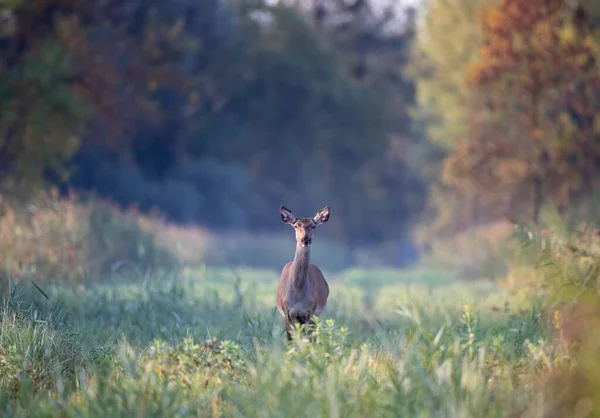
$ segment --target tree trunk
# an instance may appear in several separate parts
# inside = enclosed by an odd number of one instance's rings
[[[532,212],[532,219],[533,223],[537,224],[539,220],[539,217],[543,199],[542,191],[542,187],[543,183],[540,176],[537,175],[533,177],[532,182],[531,206]]]

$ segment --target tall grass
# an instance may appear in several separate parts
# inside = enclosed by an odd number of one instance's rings
[[[93,200],[83,203],[77,201],[75,197],[61,198],[55,193],[42,193],[31,201],[27,206],[6,200],[2,201],[2,212],[0,216],[0,271],[6,280],[33,279],[37,281],[59,280],[83,281],[100,279],[113,272],[120,267],[144,271],[171,266],[178,262],[175,256],[158,244],[152,232],[143,228],[139,218],[133,213],[122,212],[105,202]]]
[[[295,246],[293,231],[282,224],[282,233],[261,233],[241,231],[215,233],[199,226],[179,226],[168,223],[158,214],[142,215],[134,208],[123,210],[107,202],[91,197],[82,202],[76,195],[60,196],[55,190],[34,196],[27,204],[0,196],[0,277],[4,283],[8,277],[14,280],[31,279],[42,281],[69,279],[78,282],[103,279],[112,275],[141,276],[182,265],[196,267],[204,265],[225,267],[233,265],[267,269],[279,269],[293,258]],[[339,271],[355,263],[360,257],[360,251],[352,251],[342,243],[324,236],[316,240],[312,260],[326,270]]]
[[[245,243],[227,246],[228,236],[217,246],[199,229],[185,230],[168,225],[156,217],[140,217],[133,211],[123,212],[99,201],[79,204],[50,195],[25,212],[10,203],[1,218],[3,270],[10,277],[19,277],[0,312],[0,413],[13,417],[60,416],[74,417],[269,416],[394,416],[427,417],[590,416],[597,412],[600,387],[598,383],[600,314],[596,283],[600,270],[598,233],[586,229],[572,230],[562,224],[538,229],[526,226],[517,227],[518,248],[512,244],[509,254],[521,255],[522,259],[504,258],[506,270],[516,277],[513,282],[485,280],[457,281],[465,274],[460,263],[400,271],[387,268],[351,268],[327,273],[331,292],[326,312],[318,321],[314,345],[300,335],[288,346],[274,301],[278,272],[271,268],[222,268],[220,264],[245,264],[242,257],[232,261],[216,250],[227,248],[231,254],[242,254]],[[138,280],[119,280],[127,270]],[[270,240],[283,248],[283,241]]]
[[[521,246],[521,254],[528,260],[534,260],[535,281],[539,294],[540,288],[549,294],[545,305],[546,320],[553,328],[553,350],[564,353],[557,362],[552,352],[546,354],[547,362],[553,366],[540,376],[536,383],[536,401],[523,409],[523,413],[532,416],[556,417],[571,416],[600,416],[600,360],[600,296],[599,292],[600,268],[600,231],[592,225],[583,222],[569,224],[559,217],[556,212],[548,211],[541,226],[519,225],[518,236]]]
[[[274,307],[275,283],[247,269],[237,272],[241,282],[236,288],[232,271],[208,269],[175,275],[152,276],[142,283],[92,283],[79,287],[56,284],[18,286],[11,301],[4,308],[0,329],[3,369],[0,384],[0,410],[11,416],[312,416],[504,416],[531,400],[533,384],[526,379],[537,376],[549,369],[542,353],[550,353],[546,327],[539,322],[540,313],[525,295],[515,304],[513,291],[481,282],[462,287],[433,271],[382,275],[384,293],[373,292],[372,283],[343,279],[344,275],[332,280],[331,302],[324,317],[319,319],[315,345],[299,337],[287,347],[280,318]],[[431,277],[436,289],[423,288],[418,277]],[[349,272],[347,277],[363,277],[367,273]],[[370,291],[370,302],[363,296]]]

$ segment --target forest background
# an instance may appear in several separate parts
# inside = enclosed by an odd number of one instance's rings
[[[600,192],[600,2],[594,0],[153,0],[0,0],[0,345],[0,415],[14,417],[326,416],[579,417],[600,416]],[[294,256],[294,233],[279,217],[280,204],[305,217],[328,205],[332,216],[316,233],[310,260],[323,270],[331,291],[326,309],[316,323],[314,344],[297,337],[287,345],[275,300],[280,268]]]
[[[538,221],[545,205],[552,205],[564,219],[596,219],[600,160],[600,67],[600,7],[592,1],[525,0],[433,0],[405,3],[365,0],[260,1],[244,0],[165,1],[3,0],[0,4],[0,174],[6,230],[69,195],[81,210],[96,211],[95,200],[111,201],[128,213],[151,214],[172,226],[170,235],[160,238],[188,262],[278,267],[291,256],[290,237],[277,212],[282,203],[304,217],[329,204],[332,221],[318,233],[328,252],[319,261],[332,271],[353,265],[404,266],[428,260],[461,268],[466,276],[505,274],[503,240],[514,220]],[[73,260],[87,244],[86,254],[107,252],[107,242],[88,243],[89,235],[105,236],[108,215],[89,216],[89,231],[70,231],[63,248],[41,258]],[[11,260],[2,260],[23,274],[27,264],[27,249],[17,256],[13,240]],[[113,243],[113,253],[122,258],[126,250]]]

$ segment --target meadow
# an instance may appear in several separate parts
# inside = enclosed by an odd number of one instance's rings
[[[331,302],[318,327],[318,341],[314,346],[298,338],[290,348],[285,345],[280,317],[274,308],[274,292],[277,276],[275,271],[204,269],[128,282],[118,281],[78,286],[50,285],[38,288],[26,283],[14,289],[12,302],[4,307],[0,336],[0,367],[3,391],[0,406],[5,416],[452,416],[505,416],[509,409],[533,395],[525,389],[515,391],[522,369],[544,368],[544,330],[539,325],[539,315],[523,292],[500,288],[490,283],[456,284],[450,271],[418,270],[404,271],[352,270],[331,278]]]
[[[572,368],[574,351],[556,336],[563,330],[540,283],[514,285],[510,280],[465,280],[457,268],[420,265],[406,270],[358,267],[326,273],[331,289],[328,307],[316,326],[317,341],[312,345],[300,334],[288,346],[274,300],[279,273],[276,269],[195,265],[170,265],[159,268],[150,263],[151,268],[98,270],[43,277],[43,270],[14,282],[2,308],[0,328],[0,410],[5,417],[184,417],[188,416],[215,417],[365,417],[422,417],[591,416],[594,398],[584,393],[564,402],[572,409],[562,411],[553,400],[563,399],[553,391],[560,371]],[[47,234],[52,223],[65,233],[82,224],[82,218],[77,222],[44,222]],[[5,233],[15,221],[6,215],[3,219]],[[45,252],[27,247],[41,261]],[[326,254],[325,245],[317,240],[313,246]],[[72,212],[55,209],[53,216]],[[28,239],[31,246],[44,240]]]

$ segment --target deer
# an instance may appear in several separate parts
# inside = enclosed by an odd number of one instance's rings
[[[277,308],[282,317],[288,342],[292,340],[291,330],[298,324],[310,327],[314,326],[313,316],[319,317],[325,309],[329,295],[329,286],[321,270],[315,265],[310,263],[310,251],[315,229],[318,225],[326,223],[329,219],[330,211],[328,206],[320,209],[313,218],[296,217],[291,210],[281,204],[280,211],[280,216],[283,222],[293,227],[295,231],[296,246],[294,259],[283,267],[277,289]]]

